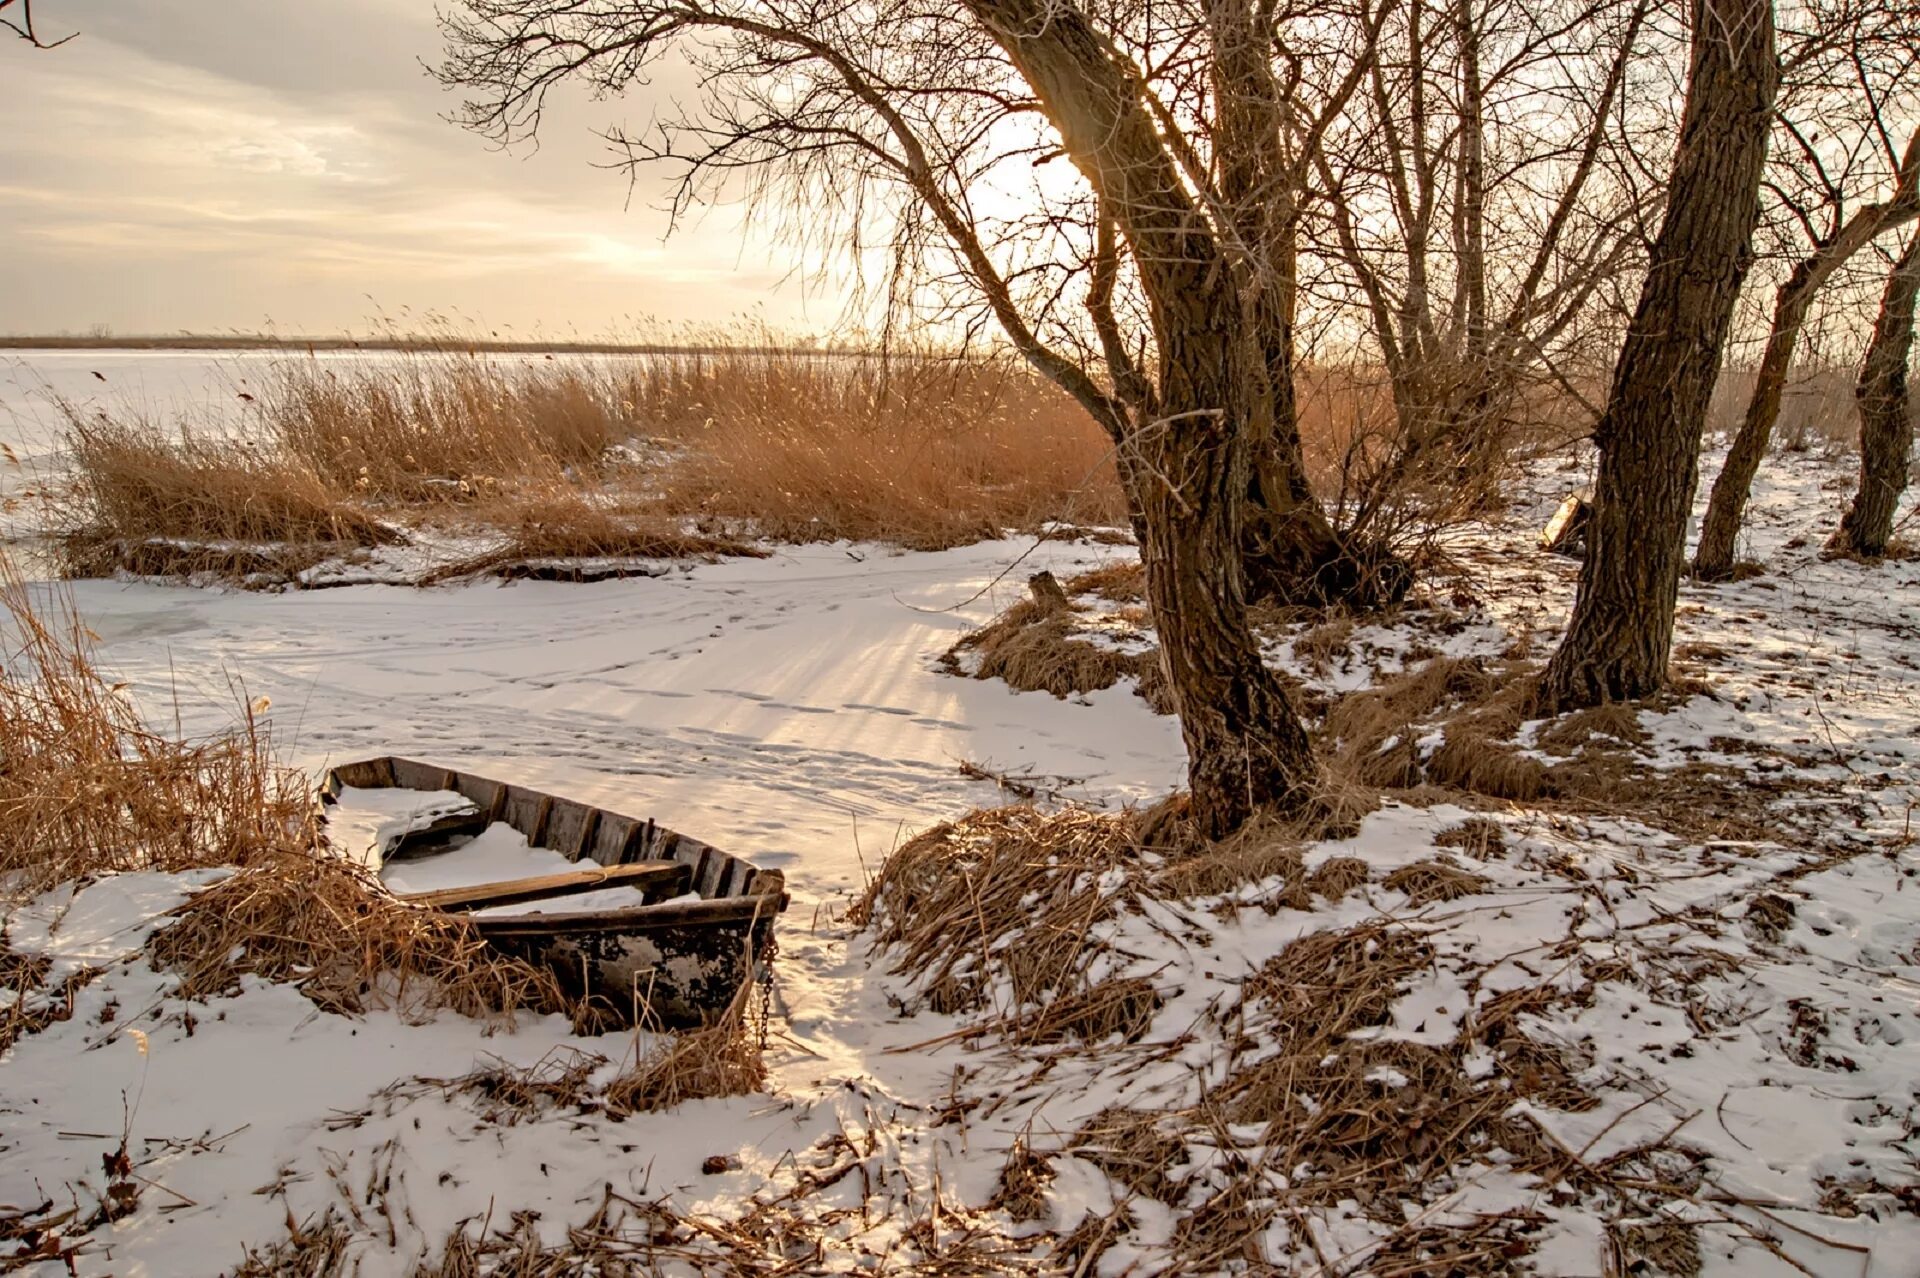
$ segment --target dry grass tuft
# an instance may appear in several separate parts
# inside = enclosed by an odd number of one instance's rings
[[[1050,1161],[1030,1149],[1024,1138],[1016,1138],[1000,1173],[994,1193],[987,1205],[989,1209],[1005,1211],[1015,1222],[1028,1223],[1042,1219],[1047,1214],[1047,1189],[1056,1176]]]
[[[1067,594],[1075,596],[1090,594],[1117,604],[1131,604],[1144,603],[1146,596],[1145,567],[1137,560],[1120,560],[1074,576],[1063,583]]]
[[[1479,659],[1440,658],[1374,688],[1345,697],[1329,709],[1322,728],[1333,773],[1365,785],[1407,789],[1426,784],[1493,798],[1532,803],[1565,795],[1597,800],[1618,794],[1637,773],[1622,746],[1640,739],[1636,706],[1608,706],[1569,714],[1542,727],[1541,742],[1570,757],[1556,764],[1524,752],[1513,740],[1535,707],[1537,680],[1529,663],[1511,660],[1493,668]],[[1437,733],[1441,739],[1423,759],[1416,743]]]
[[[1089,1163],[1136,1194],[1172,1205],[1181,1193],[1171,1174],[1190,1157],[1184,1137],[1167,1126],[1165,1114],[1112,1106],[1095,1114],[1075,1133],[1066,1151]]]
[[[1140,887],[1129,818],[1070,809],[1047,814],[1026,805],[974,812],[957,822],[938,825],[905,844],[889,858],[850,917],[873,930],[875,943],[892,949],[895,971],[914,977],[924,1005],[945,1013],[980,1010],[992,1003],[1016,1034],[1028,1020],[1046,1026],[1045,1012],[1059,1000],[1092,993],[1087,972],[1104,950],[1093,929],[1119,911]]]
[[[1154,876],[1155,885],[1171,895],[1184,898],[1215,896],[1235,891],[1243,885],[1278,881],[1277,889],[1261,903],[1270,910],[1280,908],[1309,909],[1316,894],[1334,901],[1369,880],[1365,862],[1353,857],[1334,857],[1309,876],[1304,869],[1303,853],[1308,844],[1324,838],[1348,836],[1358,828],[1360,818],[1373,807],[1373,795],[1328,788],[1302,814],[1282,817],[1269,813],[1258,814],[1226,839],[1204,844],[1194,838],[1184,819],[1184,807],[1157,806],[1135,815],[1138,845],[1156,850],[1167,862]]]
[[[1230,837],[1173,860],[1155,875],[1155,883],[1172,896],[1183,898],[1218,896],[1249,884],[1282,878],[1291,889],[1305,879],[1300,842],[1286,837],[1288,831],[1261,830],[1267,822],[1258,817]]]
[[[371,871],[325,851],[288,851],[256,862],[199,893],[175,911],[175,921],[149,939],[148,950],[156,968],[177,973],[180,996],[203,999],[236,991],[244,974],[293,984],[324,1010],[354,1015],[376,1007],[390,1008],[410,1019],[425,1020],[441,1008],[480,1018],[510,1018],[516,1010],[566,1011],[567,1003],[550,971],[496,953],[461,916],[411,907],[385,891]]]
[[[1793,898],[1776,892],[1762,892],[1751,899],[1743,919],[1746,928],[1761,941],[1778,945],[1792,925],[1797,915],[1797,906]]]
[[[1310,874],[1306,881],[1307,890],[1313,895],[1334,903],[1367,884],[1370,878],[1370,868],[1362,858],[1348,856],[1334,856],[1325,861]]]
[[[1424,722],[1443,706],[1486,697],[1498,686],[1498,679],[1479,659],[1442,657],[1376,687],[1344,697],[1329,709],[1320,732],[1328,744],[1329,767],[1338,774],[1368,786],[1405,787],[1419,783],[1421,766],[1413,744]]]
[[[762,1030],[753,1007],[760,987],[750,975],[725,1013],[700,1027],[660,1036],[652,1049],[606,1087],[604,1098],[607,1112],[615,1118],[667,1109],[690,1100],[722,1098],[764,1091],[768,1079],[762,1052]]]
[[[1294,658],[1313,674],[1323,677],[1331,673],[1337,659],[1348,652],[1356,629],[1356,622],[1350,617],[1335,617],[1316,625],[1299,635],[1292,643],[1291,651]]]
[[[1127,810],[1133,844],[1138,849],[1168,857],[1186,855],[1196,850],[1201,842],[1190,820],[1191,798],[1186,792],[1175,792],[1145,807]]]
[[[311,468],[270,448],[223,437],[188,433],[175,440],[153,425],[84,418],[68,407],[69,441],[75,478],[61,521],[66,540],[75,544],[76,568],[103,543],[177,539],[193,542],[325,542],[361,546],[387,544],[400,539],[394,530],[346,498]]]
[[[312,790],[303,776],[278,764],[253,704],[243,703],[234,728],[202,740],[180,740],[146,726],[123,684],[112,681],[95,666],[91,635],[65,593],[40,594],[0,558],[0,786],[0,875],[13,898],[29,896],[62,882],[135,868],[174,871],[210,865],[247,865],[313,845]]]
[[[1383,881],[1383,886],[1406,894],[1415,906],[1454,900],[1484,891],[1488,880],[1448,860],[1427,860],[1407,865],[1393,871]]]
[[[1439,831],[1432,840],[1437,847],[1456,849],[1473,858],[1483,860],[1500,853],[1505,847],[1505,829],[1499,822],[1486,817],[1472,817]]]
[[[1640,722],[1640,706],[1631,704],[1612,703],[1573,712],[1555,720],[1541,731],[1537,739],[1541,748],[1554,755],[1569,756],[1579,752],[1597,736],[1619,745],[1639,745],[1647,741],[1647,734]]]
[[[1650,1273],[1676,1278],[1691,1278],[1701,1272],[1703,1265],[1696,1232],[1697,1223],[1666,1216],[1648,1220],[1609,1222],[1606,1234],[1611,1271],[1624,1274]]]
[[[1427,760],[1426,777],[1436,784],[1485,796],[1530,803],[1556,791],[1546,763],[1521,753],[1518,748],[1475,732],[1450,727],[1444,740]]]
[[[1059,698],[1109,688],[1129,676],[1137,681],[1139,693],[1152,704],[1171,695],[1157,652],[1126,653],[1075,637],[1075,610],[1060,596],[1046,594],[1036,584],[1033,598],[1021,600],[985,626],[962,637],[944,657],[948,669],[958,671],[965,653],[974,657],[974,678],[1001,680],[1019,691],[1046,691]],[[1052,582],[1051,574],[1038,574],[1038,578]]]

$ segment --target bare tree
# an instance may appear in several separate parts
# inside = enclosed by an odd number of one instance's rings
[[[1855,391],[1860,418],[1861,482],[1828,547],[1840,553],[1875,558],[1885,554],[1893,532],[1895,511],[1908,482],[1913,438],[1913,406],[1908,389],[1908,367],[1915,327],[1916,295],[1920,295],[1920,233],[1915,233],[1889,271],[1877,318]]]
[[[1750,254],[1779,71],[1771,0],[1693,0],[1689,83],[1664,217],[1595,440],[1600,452],[1594,507],[1576,603],[1567,634],[1543,675],[1539,696],[1546,706],[1561,708],[1645,697],[1665,684],[1684,545],[1707,407]]]
[[[1611,356],[1619,331],[1591,322],[1608,283],[1641,264],[1662,183],[1644,180],[1633,157],[1643,104],[1670,96],[1634,79],[1665,72],[1667,37],[1650,35],[1647,0],[1603,0],[1521,7],[1492,0],[1410,0],[1396,8],[1367,71],[1368,88],[1319,156],[1318,253],[1339,271],[1316,282],[1325,302],[1348,310],[1365,330],[1387,374],[1397,423],[1377,463],[1357,481],[1352,527],[1365,533],[1425,470],[1440,483],[1462,472],[1465,459],[1491,460],[1504,453],[1512,416],[1525,389],[1546,384],[1561,402],[1583,403],[1582,381]]]
[[[1850,191],[1861,185],[1851,171],[1863,166],[1845,161],[1858,158],[1843,150],[1836,162],[1790,119],[1782,127],[1794,139],[1806,169],[1815,175],[1821,208],[1814,210],[1793,202],[1794,223],[1804,228],[1814,243],[1776,290],[1768,338],[1741,425],[1712,488],[1693,565],[1695,575],[1707,580],[1723,580],[1733,572],[1737,539],[1753,479],[1767,451],[1780,411],[1794,352],[1816,296],[1838,269],[1880,236],[1920,216],[1920,129],[1913,132],[1897,157],[1883,129],[1862,129],[1871,153],[1881,153],[1892,172],[1892,188],[1883,199],[1848,210]]]
[[[465,124],[505,141],[532,133],[551,88],[572,79],[618,93],[674,51],[700,74],[699,100],[650,135],[619,137],[632,162],[679,165],[677,209],[686,209],[741,174],[766,201],[805,211],[811,234],[831,228],[843,253],[868,252],[871,227],[886,225],[889,298],[907,305],[970,300],[1031,363],[1077,398],[1115,439],[1120,472],[1137,512],[1147,583],[1188,750],[1193,812],[1202,832],[1224,834],[1260,806],[1304,803],[1318,776],[1306,735],[1277,677],[1265,667],[1247,621],[1245,555],[1250,510],[1266,511],[1261,532],[1311,570],[1328,528],[1301,475],[1298,440],[1277,412],[1276,365],[1286,358],[1290,279],[1282,190],[1298,170],[1275,160],[1275,140],[1306,149],[1315,126],[1270,67],[1272,10],[1264,0],[1215,0],[1169,8],[1094,10],[1046,0],[899,0],[855,9],[833,0],[469,0],[449,18],[445,80],[466,90]],[[1368,32],[1375,13],[1365,1],[1319,12],[1320,27]]]

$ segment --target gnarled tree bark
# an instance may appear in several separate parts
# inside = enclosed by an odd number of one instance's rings
[[[1916,233],[1890,272],[1856,389],[1856,400],[1860,417],[1861,483],[1828,547],[1836,552],[1870,558],[1884,556],[1892,533],[1897,505],[1908,483],[1913,439],[1913,409],[1908,386],[1908,366],[1915,328],[1916,295],[1920,295],[1920,235]]]
[[[1643,698],[1664,684],[1703,425],[1739,289],[1748,268],[1779,72],[1771,0],[1693,0],[1689,82],[1667,208],[1595,439],[1601,453],[1588,544],[1570,627],[1541,680],[1541,700],[1552,708]]]
[[[1133,424],[1123,452],[1142,529],[1147,588],[1188,752],[1193,820],[1211,838],[1230,832],[1261,806],[1298,807],[1306,801],[1319,774],[1307,736],[1277,676],[1264,665],[1247,620],[1242,528],[1256,447],[1272,438],[1273,402],[1255,326],[1254,289],[1244,265],[1227,254],[1205,212],[1192,198],[1124,64],[1074,5],[1047,0],[966,0],[1032,88],[1070,156],[1130,244],[1149,307],[1159,358],[1154,420]]]

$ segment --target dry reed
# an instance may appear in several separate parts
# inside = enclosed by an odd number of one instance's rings
[[[50,1026],[71,1019],[76,994],[101,974],[101,968],[81,967],[69,972],[56,986],[47,984],[53,962],[43,955],[13,951],[8,935],[0,930],[0,993],[8,997],[0,1013],[0,1058],[19,1038],[36,1034]]]
[[[1001,680],[1017,691],[1045,691],[1058,698],[1101,690],[1132,678],[1137,692],[1158,714],[1172,711],[1172,691],[1157,650],[1126,652],[1076,637],[1077,611],[1050,573],[1039,573],[1030,580],[1031,597],[1018,601],[984,626],[962,636],[942,658],[943,667],[953,673],[963,672],[971,661],[973,678]]]
[[[596,499],[596,495],[577,488],[552,486],[536,491],[520,491],[484,507],[475,517],[492,530],[505,535],[499,545],[477,556],[450,563],[427,575],[430,582],[486,573],[501,575],[531,575],[535,565],[557,561],[687,559],[712,561],[724,557],[765,557],[767,551],[737,538],[688,530],[682,518]]]
[[[690,1100],[722,1098],[764,1091],[768,1079],[762,1052],[762,1027],[755,1006],[760,986],[750,973],[726,1011],[703,1025],[656,1038],[653,1046],[607,1087],[603,1096],[608,1113],[617,1117],[663,1110]]]
[[[1057,1175],[1046,1157],[1032,1151],[1024,1137],[1018,1137],[1010,1148],[998,1178],[995,1190],[987,1205],[991,1209],[1005,1211],[1012,1220],[1023,1223],[1038,1221],[1047,1213],[1047,1189]]]
[[[1173,1128],[1168,1114],[1111,1106],[1098,1112],[1075,1132],[1066,1150],[1092,1165],[1137,1195],[1171,1204],[1177,1201],[1179,1189],[1173,1175],[1189,1157],[1186,1140]]]
[[[410,1020],[425,1020],[442,1007],[476,1018],[506,1018],[522,1007],[539,1012],[566,1012],[568,1004],[551,971],[501,954],[489,947],[465,917],[409,906],[383,889],[372,871],[324,850],[285,852],[257,862],[199,893],[174,911],[175,921],[152,936],[147,948],[156,967],[177,974],[179,995],[202,999],[237,991],[243,974],[292,984],[324,1010],[349,1014],[388,1007]]]
[[[28,895],[62,882],[120,870],[149,869],[172,871],[208,865],[248,865],[310,845],[313,838],[311,793],[303,777],[277,763],[255,704],[242,703],[234,727],[201,740],[183,740],[148,728],[123,683],[112,681],[95,663],[92,639],[69,596],[57,588],[42,595],[0,557],[0,760],[0,875],[10,896]]]
[[[586,473],[601,465],[611,448],[634,435],[633,409],[617,372],[602,362],[510,359],[448,353],[430,353],[356,361],[297,359],[272,364],[254,403],[255,429],[280,455],[299,463],[334,493],[390,503],[458,503],[530,479],[548,479],[569,470]]]
[[[1406,1223],[1405,1203],[1422,1201],[1427,1186],[1461,1161],[1501,1149],[1520,1167],[1554,1161],[1533,1126],[1513,1112],[1521,1097],[1562,1108],[1585,1109],[1594,1104],[1551,1050],[1517,1032],[1510,1013],[1470,1020],[1453,1041],[1441,1045],[1368,1032],[1390,1023],[1395,1002],[1435,958],[1425,937],[1407,927],[1380,920],[1345,929],[1310,934],[1286,946],[1246,982],[1236,1022],[1253,1059],[1232,1062],[1199,1111],[1209,1123],[1260,1123],[1273,1166],[1290,1169],[1286,1205],[1323,1208],[1354,1199],[1396,1234]],[[1465,1057],[1492,1048],[1492,1073],[1470,1077]]]
[[[346,1278],[358,1270],[352,1256],[354,1236],[347,1219],[330,1208],[319,1216],[303,1222],[296,1221],[289,1210],[286,1219],[286,1236],[261,1247],[247,1247],[240,1263],[228,1272],[231,1278]]]
[[[201,542],[383,544],[398,540],[397,534],[296,457],[243,440],[189,431],[175,439],[150,422],[87,418],[67,408],[74,479],[58,518],[64,538],[74,543],[78,566],[103,543],[177,539]]]
[[[1022,365],[994,358],[953,359],[917,354],[894,358],[848,355],[772,358],[756,352],[720,348],[710,352],[645,361],[628,384],[640,418],[652,433],[682,445],[685,459],[674,471],[668,506],[676,512],[747,520],[767,535],[785,540],[871,539],[931,550],[1053,522],[1110,526],[1125,523],[1125,511],[1105,434],[1071,399]]]
[[[608,1062],[605,1057],[559,1045],[529,1065],[519,1066],[500,1058],[491,1058],[465,1075],[450,1079],[420,1079],[420,1084],[437,1089],[444,1095],[463,1095],[474,1101],[485,1122],[508,1127],[563,1109],[589,1110],[593,1103],[592,1076]]]
[[[1116,1010],[1094,992],[1087,972],[1104,949],[1095,930],[1140,889],[1139,875],[1126,873],[1136,861],[1129,819],[1073,809],[1050,814],[1022,805],[975,812],[957,822],[940,824],[906,843],[888,859],[851,916],[855,924],[872,927],[876,944],[893,948],[895,971],[913,975],[925,1005],[948,1014],[993,1007],[1015,1031],[1060,999],[1089,996],[1087,1028]]]

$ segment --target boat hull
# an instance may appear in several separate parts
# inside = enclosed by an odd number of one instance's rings
[[[326,776],[322,798],[331,803],[348,787],[455,791],[474,802],[483,821],[445,822],[443,828],[406,845],[406,857],[432,853],[432,838],[456,839],[501,820],[526,836],[530,845],[558,851],[573,860],[611,866],[657,861],[684,864],[694,898],[616,909],[467,917],[478,934],[500,952],[549,968],[572,995],[590,997],[598,1012],[621,1022],[682,1027],[704,1023],[724,1013],[751,983],[765,975],[774,953],[774,921],[788,903],[783,876],[648,821],[448,768],[387,756],[334,767]]]

